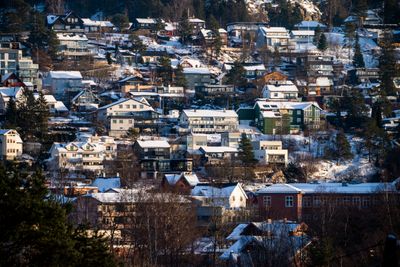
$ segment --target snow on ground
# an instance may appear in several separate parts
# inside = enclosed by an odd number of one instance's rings
[[[308,177],[313,180],[330,181],[352,180],[359,181],[366,181],[379,170],[368,161],[368,155],[361,149],[363,140],[360,138],[349,135],[347,137],[350,143],[354,158],[346,161],[340,161],[338,165],[336,160],[327,160],[323,158],[325,148],[333,145],[332,141],[334,137],[334,132],[319,132],[321,133],[314,134],[313,137],[305,137],[302,135],[283,135],[281,139],[284,147],[289,149],[289,160],[293,162],[300,159],[307,161],[308,157],[314,158],[316,160],[311,164],[315,164],[317,170]],[[273,139],[272,135],[267,137],[272,140]]]

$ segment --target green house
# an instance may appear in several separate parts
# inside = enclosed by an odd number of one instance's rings
[[[301,129],[307,126],[318,130],[320,122],[320,115],[321,109],[316,102],[272,102],[261,100],[254,105],[254,121],[256,126],[265,134],[287,134],[299,131]]]

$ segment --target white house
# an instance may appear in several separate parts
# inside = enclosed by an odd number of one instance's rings
[[[294,100],[298,98],[298,90],[297,86],[292,83],[294,82],[288,81],[277,82],[274,84],[266,84],[263,89],[262,93],[263,97],[272,100],[283,100],[285,101],[290,100]]]
[[[88,47],[88,39],[85,34],[69,33],[57,33],[57,38],[59,42],[58,51],[59,54],[66,57],[77,57],[88,56],[92,55],[92,54]]]
[[[282,27],[259,27],[259,29],[257,35],[257,45],[259,48],[264,47],[266,46],[268,49],[272,51],[276,48],[280,51],[287,51],[289,48],[290,43],[289,42],[290,39],[289,32],[286,28]]]
[[[47,104],[50,114],[57,115],[67,115],[69,111],[62,101],[57,101],[53,95],[44,95],[45,100]],[[39,94],[35,93],[34,95],[35,99],[39,98]]]
[[[83,89],[82,78],[82,74],[78,71],[50,71],[47,75],[43,80],[43,89],[48,89],[51,94],[55,95],[56,99],[65,99],[67,94],[70,92],[78,92]]]
[[[191,192],[191,196],[200,203],[201,206],[221,206],[225,208],[232,209],[237,209],[246,208],[246,204],[247,196],[243,188],[240,183],[227,183],[219,184],[199,183],[193,188]]]
[[[194,133],[221,133],[227,131],[236,131],[238,127],[238,116],[236,112],[232,110],[199,110],[193,109],[191,110],[183,110],[180,117],[180,124],[181,126],[190,130]]]
[[[253,149],[255,158],[262,164],[282,164],[287,165],[288,161],[288,150],[282,148],[282,141],[273,141],[261,140],[257,140],[252,142]]]
[[[6,111],[8,104],[8,103],[12,97],[15,101],[16,100],[20,99],[23,94],[23,88],[21,87],[0,87],[0,114],[4,114],[5,110]]]
[[[0,148],[1,146],[0,153],[0,157],[4,160],[13,160],[21,156],[23,151],[23,142],[19,134],[16,130],[10,129],[0,129]]]
[[[122,98],[117,101],[105,106],[101,107],[97,110],[97,119],[105,124],[109,130],[110,137],[111,136],[119,137],[125,135],[127,130],[134,127],[135,119],[139,118],[137,117],[151,119],[152,114],[155,112],[146,99],[142,97],[143,98]]]
[[[70,171],[90,171],[100,173],[104,168],[103,164],[105,160],[111,160],[115,158],[117,145],[112,137],[104,136],[94,136],[88,138],[64,144],[65,143],[54,143],[50,150],[50,157],[48,162],[50,169],[55,170],[67,169]]]
[[[290,34],[291,39],[298,44],[304,44],[308,43],[312,44],[315,33],[315,31],[313,30],[292,30]]]

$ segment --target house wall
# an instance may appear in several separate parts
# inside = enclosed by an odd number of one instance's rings
[[[0,135],[1,147],[1,153],[0,157],[3,159],[9,160],[13,160],[17,157],[21,156],[23,151],[23,144],[20,138],[18,133],[15,131],[11,131],[4,135]]]

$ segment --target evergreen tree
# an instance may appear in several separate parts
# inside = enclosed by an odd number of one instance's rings
[[[352,89],[350,92],[346,92],[344,96],[341,99],[340,105],[343,111],[347,112],[346,123],[346,128],[349,129],[353,127],[361,128],[367,117],[367,113],[368,109],[367,109],[363,95],[356,89]]]
[[[227,78],[227,82],[228,84],[232,84],[236,87],[241,87],[245,85],[246,83],[246,72],[243,66],[240,62],[236,61],[232,67],[229,71],[226,76]]]
[[[50,115],[49,112],[50,112],[48,106],[47,107],[47,102],[42,92],[40,92],[35,104],[35,110],[36,108],[35,116],[35,120],[36,128],[35,126],[36,135],[38,138],[39,136],[42,141],[43,139],[43,135],[47,133],[48,129],[48,120]]]
[[[319,42],[321,35],[322,33],[323,35],[323,33],[319,25],[318,25],[315,30],[314,36],[313,39],[313,44],[317,46]]]
[[[327,40],[325,34],[322,33],[318,42],[318,44],[317,48],[321,51],[325,51],[328,47]]]
[[[246,135],[244,132],[241,136],[241,140],[239,146],[239,158],[244,165],[247,166],[252,166],[258,162],[254,155],[253,148],[250,140]]]
[[[31,47],[40,50],[47,51],[47,53],[52,59],[56,58],[58,50],[59,41],[54,31],[47,28],[45,23],[45,19],[43,15],[35,11],[31,17],[30,28],[28,42],[30,43]],[[38,60],[40,59],[35,59]]]
[[[190,40],[191,35],[193,30],[191,24],[189,23],[189,19],[188,17],[184,15],[181,19],[179,24],[178,31],[181,38],[181,42],[184,44],[188,44]]]
[[[380,46],[382,50],[381,55],[379,59],[379,67],[381,84],[380,85],[381,90],[385,92],[389,96],[396,95],[396,89],[393,82],[393,78],[400,76],[400,69],[398,64],[397,64],[394,47],[392,43],[392,36],[389,31],[384,32],[382,41],[380,42]]]
[[[17,120],[18,122],[18,111],[16,102],[13,97],[11,97],[7,105],[7,107],[5,113],[5,122],[3,128],[10,129],[16,129],[18,125]]]
[[[158,68],[159,77],[160,76],[164,85],[166,85],[171,84],[172,80],[172,71],[171,62],[169,58],[167,57],[161,57]]]
[[[115,27],[117,27],[120,32],[124,31],[129,25],[129,21],[128,17],[124,14],[119,13],[112,16],[111,21]]]
[[[359,42],[359,37],[357,33],[356,35],[354,51],[353,64],[356,68],[361,68],[365,67],[365,65]]]
[[[399,4],[397,0],[384,0],[384,8],[383,17],[384,23],[391,24],[395,24],[400,22],[400,18],[399,13],[400,15],[400,9]]]
[[[366,17],[366,13],[368,9],[368,5],[367,0],[353,0],[353,5],[352,3],[353,11],[353,12],[359,16],[359,17],[364,18]]]
[[[138,60],[138,54],[142,54],[147,49],[146,45],[144,45],[141,39],[136,35],[130,35],[131,46],[131,50],[135,53],[135,61],[136,65],[138,63],[137,58]]]
[[[112,65],[112,61],[111,54],[110,52],[106,52],[106,58],[108,65]]]
[[[351,152],[351,147],[343,131],[339,131],[336,136],[335,141],[335,154],[334,154],[337,159],[337,163],[340,163],[338,162],[343,159],[345,160],[350,159],[354,156],[353,155]]]
[[[175,72],[174,82],[176,86],[185,87],[187,86],[187,82],[185,76],[183,72],[183,67],[179,64]]]
[[[44,185],[45,178],[39,171],[32,174],[22,173],[19,168],[0,166],[0,208],[2,212],[0,219],[0,260],[0,266],[116,266],[115,262],[108,250],[106,243],[96,235],[89,238],[85,230],[75,230],[67,221],[66,209],[62,207],[48,195],[48,191]]]

